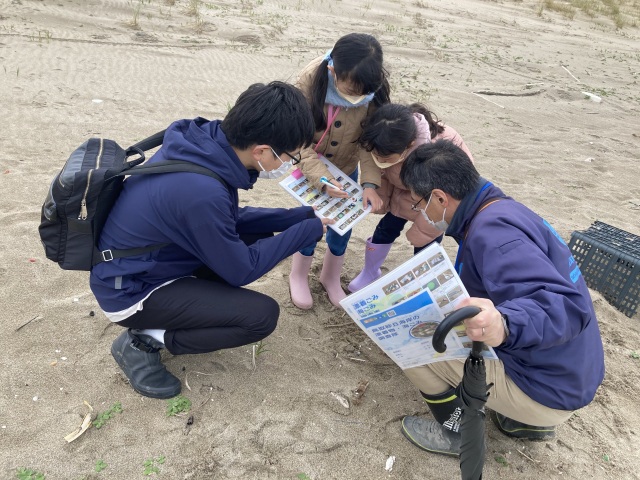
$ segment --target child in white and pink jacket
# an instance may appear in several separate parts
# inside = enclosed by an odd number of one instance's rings
[[[405,235],[414,247],[414,254],[442,236],[442,232],[427,222],[418,211],[411,209],[416,200],[411,198],[410,192],[400,179],[400,173],[404,159],[418,146],[441,139],[450,140],[464,151],[473,162],[473,156],[458,133],[451,127],[443,124],[423,105],[416,103],[409,106],[390,104],[382,106],[365,120],[359,142],[363,148],[371,153],[374,161],[382,170],[381,186],[376,192],[383,201],[383,207],[374,213],[384,214],[371,237],[366,240],[365,262],[363,270],[348,286],[351,292],[357,291],[381,276],[380,268],[389,252],[392,244],[401,233],[407,221],[414,222]]]

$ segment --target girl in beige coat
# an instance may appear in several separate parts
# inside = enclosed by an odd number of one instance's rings
[[[364,188],[363,201],[365,205],[370,204],[375,211],[382,207],[382,202],[375,190],[381,185],[381,172],[368,152],[360,147],[358,140],[362,132],[361,124],[376,108],[389,102],[389,87],[380,44],[373,36],[365,34],[354,33],[342,36],[325,56],[315,59],[300,73],[297,84],[311,104],[316,130],[312,146],[302,150],[301,170],[313,185],[333,197],[349,197],[347,193],[319,159],[319,155],[326,157],[355,182],[360,172],[360,182]],[[350,237],[350,231],[341,236],[329,229],[326,234],[327,248],[319,280],[328,294],[331,303],[337,306],[346,295],[340,284],[340,275],[348,242]],[[308,278],[315,248],[315,244],[293,254],[290,278],[290,292],[293,303],[301,309],[310,309],[313,304]],[[338,189],[327,188],[319,180],[324,176]]]
[[[414,202],[411,198],[410,192],[400,180],[400,173],[404,159],[416,148],[420,145],[442,139],[449,140],[458,146],[473,160],[471,153],[458,133],[452,128],[441,123],[425,106],[418,104],[407,106],[395,104],[387,104],[376,111],[364,124],[360,143],[382,170],[381,186],[377,191],[383,202],[383,206],[377,213],[385,213],[372,235],[366,242],[365,263],[363,270],[348,286],[350,292],[355,292],[380,277],[381,273],[380,268],[396,238],[400,235],[407,221],[414,222],[405,234],[414,247],[414,255],[433,241],[441,239],[442,232],[427,222],[420,213],[412,208]]]

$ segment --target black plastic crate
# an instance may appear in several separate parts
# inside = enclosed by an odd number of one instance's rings
[[[573,232],[569,243],[569,247],[580,268],[588,286],[602,294],[608,302],[630,318],[635,314],[640,302],[640,237],[604,223],[597,221],[586,230]]]

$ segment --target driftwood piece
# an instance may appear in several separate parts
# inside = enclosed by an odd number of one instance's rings
[[[485,95],[506,96],[514,96],[521,97],[532,96],[537,95],[545,91],[545,89],[539,89],[535,90],[516,92],[503,92],[488,90],[479,90],[472,93]]]

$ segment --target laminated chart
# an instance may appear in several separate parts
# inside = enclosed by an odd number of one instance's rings
[[[335,220],[335,223],[327,226],[342,236],[366,216],[371,210],[370,206],[364,207],[362,199],[363,193],[362,187],[324,157],[318,157],[325,164],[334,178],[343,185],[343,190],[349,193],[349,198],[336,198],[324,193],[309,182],[300,169],[296,169],[278,184],[303,205],[316,207],[316,216],[325,217]]]

